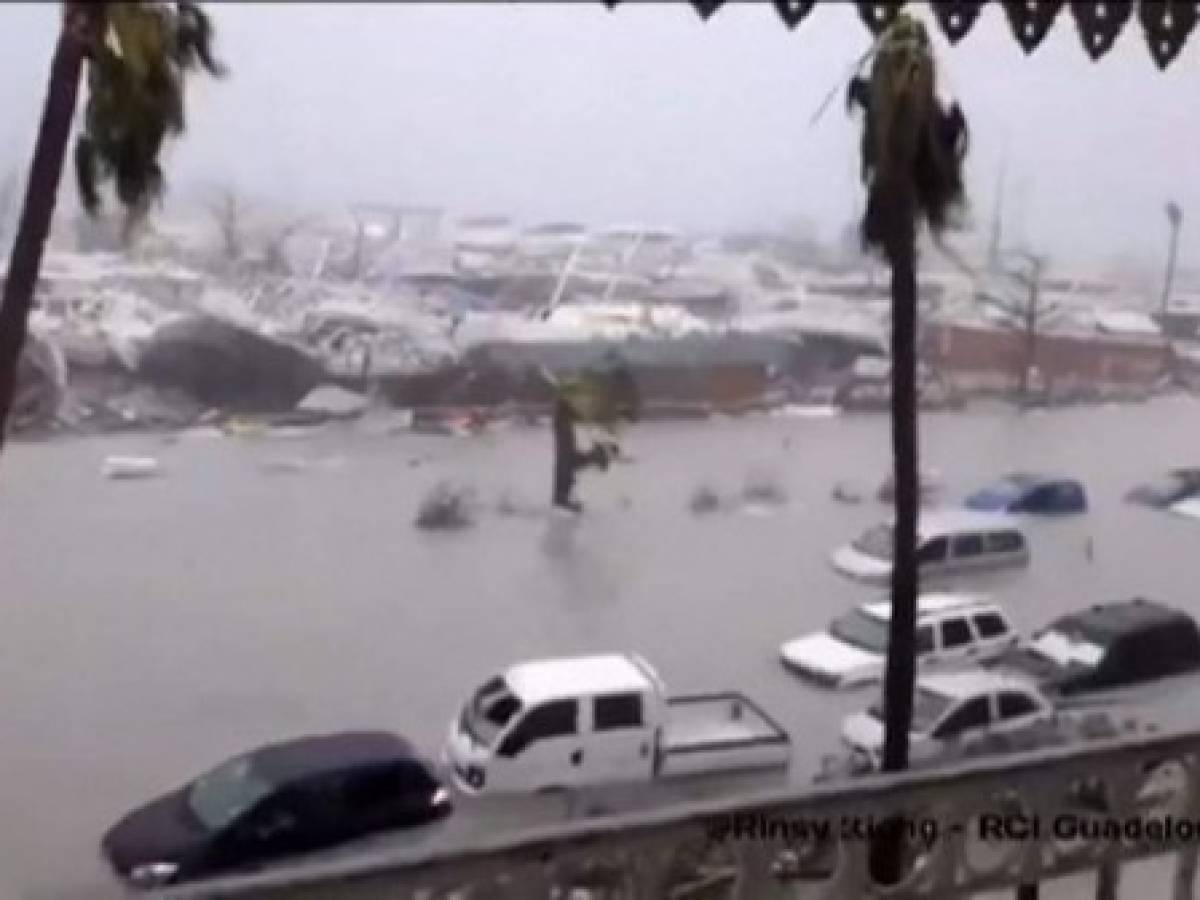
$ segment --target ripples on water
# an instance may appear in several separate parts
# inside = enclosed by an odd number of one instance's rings
[[[776,663],[777,645],[873,594],[834,575],[824,560],[828,551],[889,512],[872,498],[889,467],[888,425],[882,416],[641,425],[626,438],[637,462],[582,477],[579,490],[588,510],[580,521],[546,516],[540,503],[549,495],[550,435],[518,430],[472,439],[369,435],[338,428],[287,439],[121,437],[11,447],[0,465],[0,559],[5,574],[0,763],[0,801],[23,814],[7,819],[0,842],[0,877],[19,891],[53,895],[52,884],[102,879],[95,860],[95,838],[122,811],[252,744],[320,729],[379,726],[403,730],[432,754],[467,689],[504,664],[526,657],[623,649],[645,653],[675,691],[743,688],[799,735],[793,778],[804,782],[833,742],[841,716],[871,695],[829,696],[799,683]],[[1061,471],[1085,480],[1093,508],[1084,518],[1030,524],[1033,564],[1028,571],[971,583],[997,594],[1026,629],[1079,605],[1144,593],[1200,613],[1193,585],[1200,524],[1123,504],[1129,486],[1170,467],[1200,463],[1200,403],[1175,398],[1147,406],[1022,415],[1007,410],[924,417],[922,460],[940,471],[951,499],[1010,469]],[[473,527],[451,534],[425,534],[412,527],[419,500],[442,479],[474,486],[482,510]],[[100,461],[108,454],[157,455],[165,467],[159,479],[118,483],[100,477]],[[702,484],[722,499],[709,515],[694,515],[689,504]],[[860,485],[865,501],[846,505],[830,497],[838,482]]]

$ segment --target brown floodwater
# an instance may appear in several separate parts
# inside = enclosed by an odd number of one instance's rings
[[[615,650],[641,652],[678,692],[738,688],[750,694],[798,736],[791,780],[807,782],[823,753],[834,750],[841,716],[871,700],[870,692],[834,696],[796,680],[777,662],[778,645],[874,593],[833,574],[826,554],[888,512],[870,497],[888,470],[887,418],[846,416],[828,419],[750,419],[637,426],[626,438],[632,462],[581,480],[587,512],[577,523],[497,512],[500,499],[536,507],[548,499],[550,438],[547,431],[512,430],[472,439],[373,434],[341,425],[287,437],[233,438],[205,434],[92,438],[10,446],[0,464],[0,568],[4,578],[0,675],[0,897],[100,897],[113,890],[97,855],[98,836],[123,812],[241,750],[273,739],[341,728],[385,727],[406,733],[432,757],[464,693],[494,670],[521,658]],[[1200,464],[1200,402],[1178,397],[1143,406],[1103,407],[1024,415],[1002,408],[923,417],[923,459],[942,473],[949,501],[1009,469],[1045,470],[1080,476],[1093,506],[1084,517],[1029,523],[1034,562],[1028,570],[969,582],[996,594],[1025,629],[1084,604],[1145,593],[1200,614],[1195,575],[1200,523],[1121,503],[1127,488],[1170,467]],[[472,484],[483,509],[474,528],[453,534],[419,533],[412,524],[420,499],[441,477]],[[506,809],[463,807],[441,830],[412,840],[449,843],[568,814],[562,801],[547,799]],[[774,480],[787,501],[758,515],[738,509],[693,516],[688,501],[701,483],[733,496],[752,478]],[[122,483],[100,475],[107,454],[150,454],[162,462],[161,477]],[[1153,715],[1176,722],[1200,721],[1195,697],[1183,695],[1156,706]],[[829,497],[838,481],[856,482],[870,496],[862,505],[845,505]],[[652,794],[628,803],[668,803],[670,794]]]

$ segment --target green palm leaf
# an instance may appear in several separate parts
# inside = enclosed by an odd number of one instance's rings
[[[185,129],[184,90],[187,73],[200,67],[219,78],[226,70],[212,55],[213,26],[195,2],[172,4],[142,0],[138,2],[105,2],[94,7],[97,24],[87,54],[88,95],[82,132],[78,137],[75,154],[76,174],[83,207],[92,215],[101,209],[101,186],[111,182],[118,201],[127,212],[126,233],[138,223],[164,190],[164,179],[159,159],[165,141]]]

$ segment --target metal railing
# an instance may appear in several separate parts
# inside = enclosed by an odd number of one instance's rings
[[[1033,753],[981,759],[946,769],[873,777],[637,814],[574,822],[442,852],[381,852],[348,855],[335,863],[300,864],[258,874],[220,879],[169,892],[171,897],[235,897],[338,900],[436,900],[618,900],[657,898],[771,900],[775,898],[964,897],[978,891],[1012,888],[1022,897],[1036,897],[1038,882],[1086,870],[1098,871],[1099,896],[1113,896],[1122,861],[1176,853],[1176,877],[1160,896],[1190,899],[1200,839],[1200,731],[1112,739]],[[869,873],[867,830],[897,816],[908,826],[902,880],[889,888],[874,884]]]

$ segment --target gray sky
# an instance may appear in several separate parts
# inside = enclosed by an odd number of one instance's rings
[[[169,154],[169,177],[175,185],[229,182],[304,205],[364,199],[444,205],[465,212],[501,212],[527,219],[573,217],[594,223],[640,221],[700,228],[753,227],[806,217],[827,237],[837,233],[862,202],[856,160],[858,128],[835,102],[815,128],[808,125],[815,109],[869,42],[852,6],[822,3],[796,32],[789,32],[766,3],[738,4],[721,10],[705,25],[686,3],[626,4],[612,13],[596,0],[571,4],[209,4],[232,77],[218,84],[197,77],[190,99],[191,131]],[[977,217],[986,222],[1001,158],[1007,154],[1011,228],[1063,260],[1140,256],[1157,266],[1165,253],[1164,201],[1173,195],[1192,217],[1183,227],[1182,260],[1200,264],[1200,128],[1194,116],[1200,94],[1200,34],[1166,74],[1154,68],[1137,23],[1129,23],[1115,50],[1098,65],[1089,63],[1066,11],[1048,41],[1028,59],[1016,46],[998,7],[989,7],[961,46],[950,50],[938,36],[944,84],[964,105],[974,133],[967,174]],[[2,7],[0,101],[10,113],[0,125],[0,153],[23,160],[31,144],[58,17],[57,4]]]

